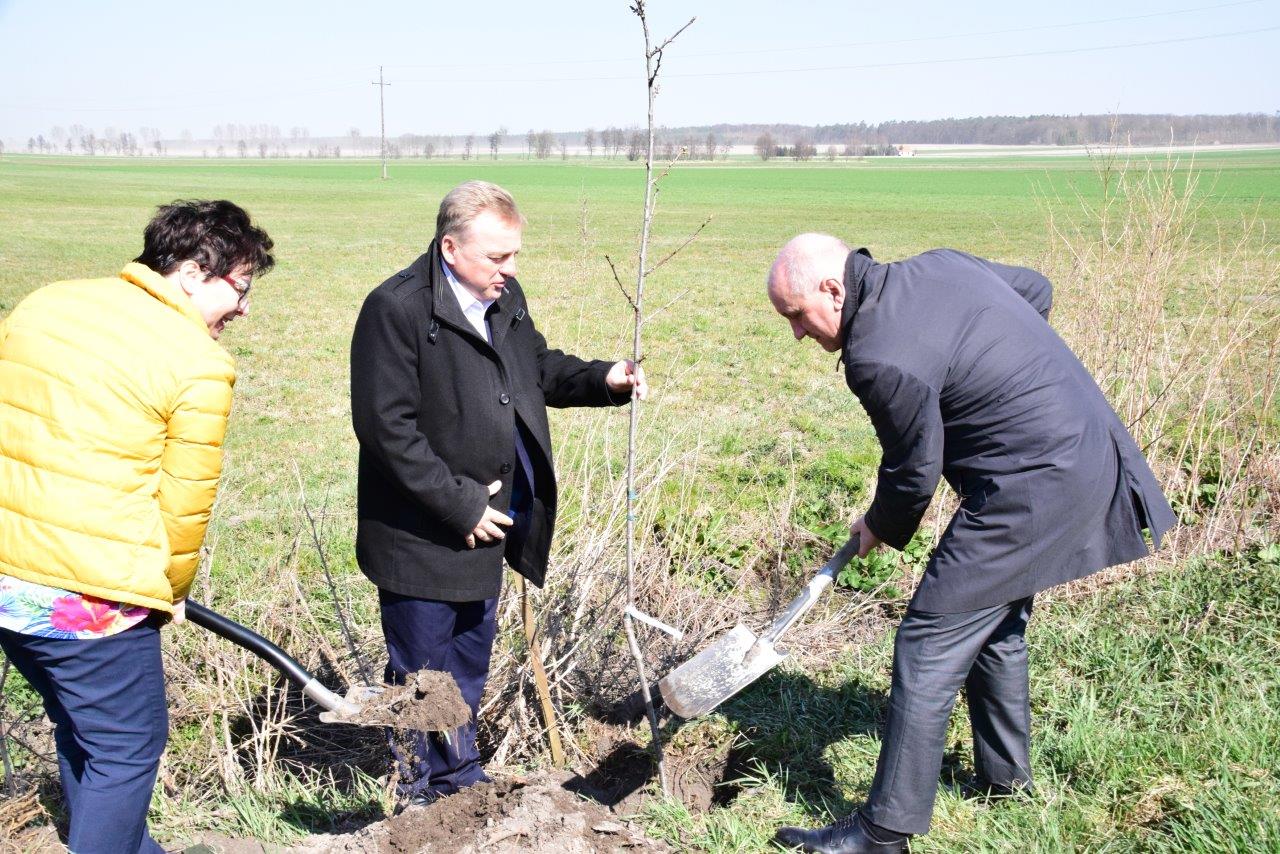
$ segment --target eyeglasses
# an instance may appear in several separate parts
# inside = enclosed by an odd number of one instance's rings
[[[238,296],[238,301],[240,305],[246,304],[248,300],[248,296],[252,286],[252,281],[241,282],[228,276],[220,276],[219,278],[231,286]]]

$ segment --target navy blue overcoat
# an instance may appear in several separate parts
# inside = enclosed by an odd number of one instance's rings
[[[1156,544],[1177,520],[1139,448],[1085,368],[1047,322],[1053,293],[1048,279],[1033,270],[997,264],[955,250],[939,249],[902,261],[878,265],[864,248],[850,254],[845,270],[846,302],[843,311],[843,358],[847,382],[869,415],[883,449],[875,496],[866,516],[867,526],[884,542],[901,550],[913,536],[942,476],[962,499],[929,563],[910,605],[925,612],[956,613],[998,605],[1148,554],[1143,528]]]

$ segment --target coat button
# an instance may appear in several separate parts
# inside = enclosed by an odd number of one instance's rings
[[[503,463],[500,467],[500,474],[508,474],[512,472],[513,468],[512,463]]]
[[[501,404],[505,405],[509,404],[511,399],[509,395],[504,392],[499,395],[499,400]]]

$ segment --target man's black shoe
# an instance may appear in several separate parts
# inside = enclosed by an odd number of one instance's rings
[[[796,827],[782,827],[775,833],[774,842],[782,846],[822,854],[879,854],[883,852],[900,852],[906,850],[907,837],[903,835],[895,841],[879,842],[872,838],[859,811],[828,825],[811,831]]]
[[[444,796],[441,792],[434,790],[427,789],[414,794],[396,805],[393,812],[393,816],[398,816],[410,808],[425,807],[430,805]]]

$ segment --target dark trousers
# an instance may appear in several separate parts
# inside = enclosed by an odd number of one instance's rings
[[[1029,743],[1030,720],[1027,657],[1024,632],[1032,610],[1032,596],[1001,606],[957,614],[940,614],[908,610],[896,634],[887,726],[873,783],[862,812],[871,822],[902,834],[927,833],[939,782],[948,722],[960,688],[965,689],[973,734],[975,770],[980,782],[1011,788],[1031,786]]]
[[[0,646],[18,671],[43,699],[46,713],[53,725],[64,798],[70,817],[68,848],[76,854],[111,854],[164,851],[148,834],[146,816],[169,729],[159,631],[149,620],[114,636],[92,640],[58,639],[31,636],[0,629]]]
[[[445,795],[489,779],[483,770],[475,741],[478,712],[488,674],[496,629],[496,598],[467,602],[453,602],[404,596],[379,589],[381,620],[388,651],[388,663],[384,677],[390,684],[403,684],[407,675],[424,668],[451,673],[472,713],[469,724],[448,734],[412,732],[408,752],[399,743],[395,733],[389,733],[392,755],[401,775],[396,792],[404,799],[427,791]],[[506,529],[506,553],[518,555],[529,532],[534,490],[533,472],[522,427],[518,419],[513,446],[520,465],[515,466],[509,514],[514,524]]]
[[[473,714],[469,723],[445,736],[437,733],[413,732],[406,752],[392,735],[392,755],[399,767],[401,779],[396,791],[403,798],[430,791],[445,795],[486,780],[475,741],[477,715],[489,669],[492,648],[496,633],[496,598],[472,602],[451,602],[403,596],[379,589],[381,620],[389,658],[384,678],[391,684],[403,684],[407,675],[424,668],[451,673]]]

